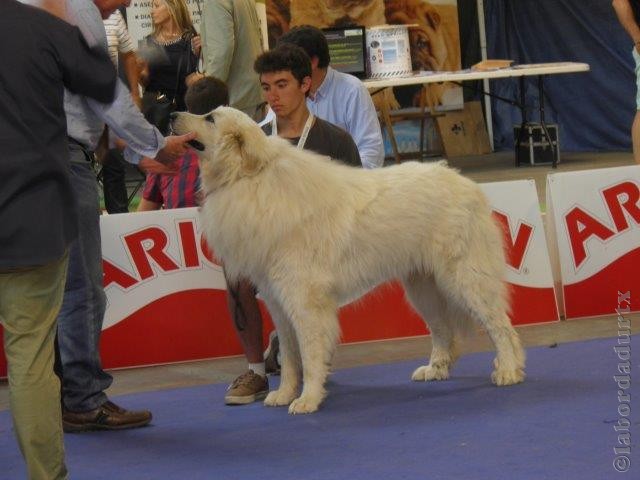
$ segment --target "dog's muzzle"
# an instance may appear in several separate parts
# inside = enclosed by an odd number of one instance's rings
[[[204,151],[205,149],[205,145],[200,142],[194,139],[187,142],[190,146],[199,151]]]
[[[205,151],[205,145],[200,142],[194,139],[187,142],[190,146],[196,150],[201,151]],[[169,116],[170,118],[170,134],[175,134],[175,131],[173,127],[174,123],[179,116],[179,112],[171,112]]]

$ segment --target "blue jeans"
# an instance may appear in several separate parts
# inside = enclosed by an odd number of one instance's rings
[[[103,370],[99,353],[99,342],[106,305],[106,298],[103,287],[103,274],[99,220],[100,214],[97,180],[91,165],[87,160],[83,152],[76,147],[70,146],[71,168],[71,181],[75,191],[79,222],[78,227],[79,232],[78,237],[71,245],[69,251],[69,263],[63,301],[58,318],[59,373],[61,377],[62,401],[65,408],[71,411],[80,412],[92,410],[108,401],[104,391],[112,384],[112,377]]]

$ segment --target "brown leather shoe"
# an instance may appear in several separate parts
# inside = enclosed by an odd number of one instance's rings
[[[76,412],[64,411],[62,418],[63,428],[64,432],[70,433],[97,430],[118,430],[142,427],[150,423],[152,416],[151,412],[147,411],[129,411],[122,408],[108,400],[105,404],[93,410],[86,412]]]

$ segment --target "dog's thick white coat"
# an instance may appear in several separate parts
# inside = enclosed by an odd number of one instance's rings
[[[279,389],[268,394],[266,405],[288,405],[291,413],[315,412],[325,395],[324,385],[339,336],[337,309],[383,282],[399,278],[414,309],[429,323],[433,345],[429,364],[414,371],[412,379],[422,381],[446,379],[456,357],[455,332],[468,327],[473,319],[487,331],[497,350],[492,381],[498,385],[510,385],[524,380],[524,352],[508,317],[508,296],[503,279],[505,264],[501,235],[485,197],[478,185],[441,163],[426,164],[411,162],[376,170],[367,170],[339,165],[329,159],[291,146],[286,140],[266,136],[250,118],[236,110],[222,106],[208,117],[180,113],[174,122],[175,132],[195,131],[206,150],[200,153],[201,179],[206,196],[202,210],[205,235],[224,265],[228,278],[248,277],[256,284],[267,305],[278,331],[282,353],[282,377]]]

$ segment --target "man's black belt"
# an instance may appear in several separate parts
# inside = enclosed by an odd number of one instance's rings
[[[82,151],[85,157],[88,162],[95,162],[95,156],[94,152],[85,145],[77,140],[70,136],[67,136],[70,148],[74,149],[78,149]]]

